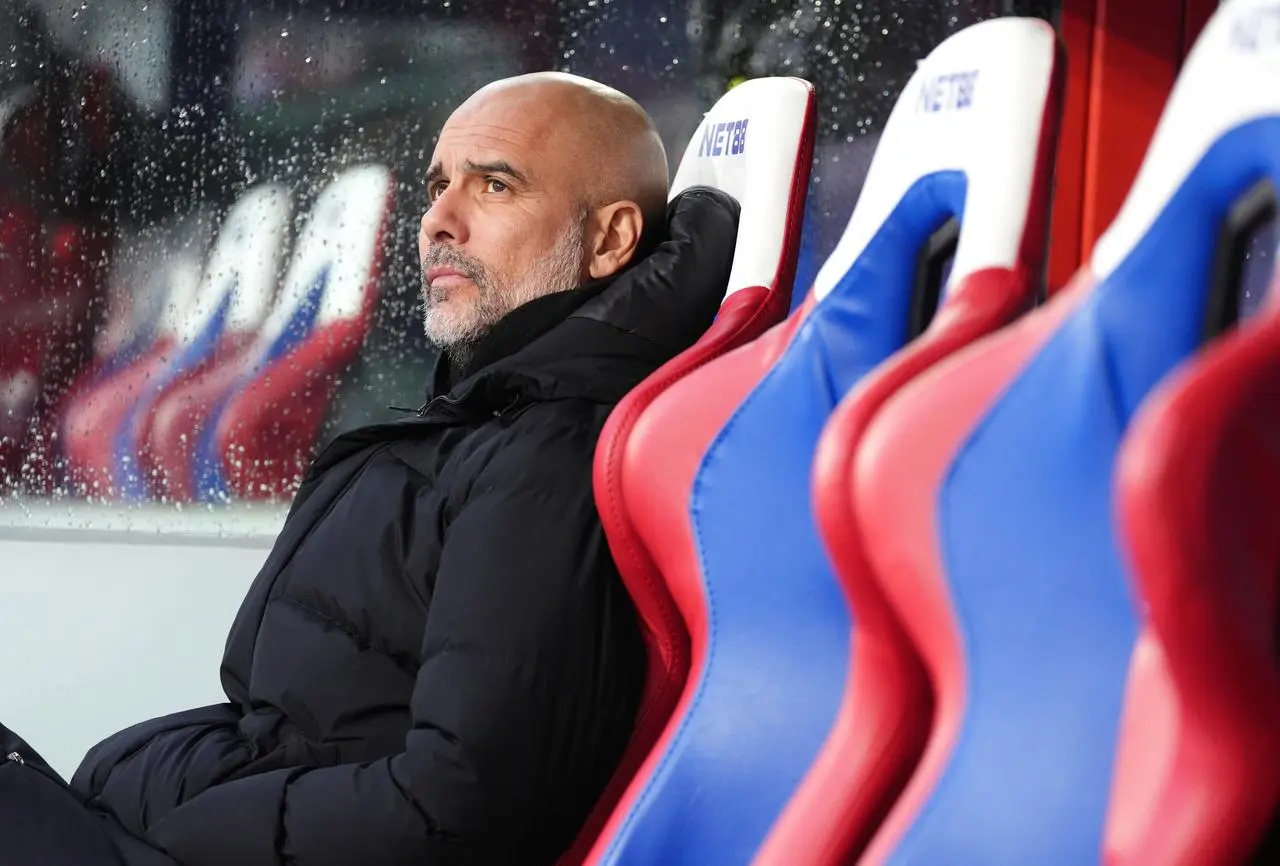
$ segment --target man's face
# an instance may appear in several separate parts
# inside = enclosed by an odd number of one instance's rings
[[[457,111],[445,125],[434,152],[427,178],[430,205],[421,222],[419,245],[423,279],[424,326],[428,339],[444,350],[473,342],[509,311],[541,295],[574,288],[583,281],[587,210],[578,200],[567,147],[557,147],[556,127],[547,106],[527,93],[516,91],[474,98]]]

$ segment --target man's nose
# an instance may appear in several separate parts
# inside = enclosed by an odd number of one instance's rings
[[[467,234],[465,216],[462,212],[460,200],[446,189],[435,198],[422,217],[420,229],[420,241],[427,243],[436,243],[447,242],[455,244],[465,243]]]

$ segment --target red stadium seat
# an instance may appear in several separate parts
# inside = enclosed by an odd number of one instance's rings
[[[1280,673],[1275,642],[1280,619],[1280,397],[1280,285],[1261,286],[1263,276],[1275,280],[1275,193],[1272,187],[1242,209],[1238,225],[1259,227],[1249,256],[1271,273],[1242,266],[1244,290],[1263,289],[1264,305],[1237,297],[1240,308],[1258,306],[1258,313],[1160,384],[1136,415],[1118,457],[1117,494],[1120,524],[1146,614],[1131,666],[1106,838],[1108,864],[1275,862],[1279,840],[1276,818],[1280,797]]]
[[[356,356],[368,331],[374,306],[392,194],[392,178],[385,166],[367,165],[346,170],[321,192],[297,241],[285,282],[265,323],[242,350],[175,390],[157,407],[147,446],[159,474],[165,478],[171,497],[223,502],[230,498],[266,499],[288,497],[307,465],[339,375]]]
[[[830,412],[853,385],[919,333],[936,307],[950,226],[959,222],[958,275],[1018,262],[1055,51],[1052,30],[1042,22],[1006,18],[972,27],[934,50],[900,98],[847,231],[804,306],[781,326],[692,372],[658,396],[637,421],[622,474],[627,507],[690,636],[690,670],[676,709],[596,848],[607,863],[745,863],[758,853],[830,733],[845,686],[852,624],[810,514],[810,472],[817,441]],[[1021,200],[1009,184],[1010,175],[1026,178]],[[1026,145],[1005,147],[1006,135]]]
[[[906,783],[919,758],[928,733],[928,718],[909,711],[932,700],[924,671],[906,647],[907,638],[870,574],[847,483],[857,443],[879,408],[904,384],[966,345],[1002,327],[1030,308],[1040,287],[1048,240],[1048,210],[1066,61],[1047,28],[1029,27],[1023,41],[991,30],[989,51],[1006,53],[1011,85],[946,142],[946,152],[966,160],[971,186],[956,262],[935,317],[919,337],[870,373],[841,402],[822,433],[814,466],[815,518],[857,625],[842,704],[824,747],[755,863],[840,864],[857,857]],[[912,163],[894,155],[907,149],[902,143],[920,134],[919,122],[901,101],[902,119],[891,119],[879,151],[905,169]],[[927,74],[919,73],[906,92],[928,86]],[[883,187],[868,187],[863,196],[881,196]],[[878,184],[885,180],[873,163],[872,174]]]
[[[1131,668],[1106,845],[1108,864],[1247,863],[1274,820],[1280,797],[1280,674],[1275,645],[1280,615],[1280,304],[1269,309],[1169,378],[1140,410],[1122,448],[1118,467],[1119,513],[1138,589],[1146,603],[1146,619]]]
[[[1232,863],[1256,841],[1275,801],[1280,769],[1273,740],[1277,703],[1274,639],[1275,511],[1251,517],[1242,506],[1273,501],[1274,438],[1257,423],[1274,412],[1267,325],[1234,338],[1195,362],[1235,289],[1220,267],[1235,208],[1251,199],[1259,180],[1280,181],[1280,69],[1259,45],[1261,18],[1275,10],[1255,0],[1232,0],[1218,9],[1183,68],[1137,179],[1119,214],[1070,288],[1043,308],[925,372],[883,405],[853,457],[852,495],[871,570],[936,690],[934,707],[918,702],[915,718],[932,717],[932,730],[919,767],[865,854],[867,863],[1073,864],[1103,861],[1133,863]],[[1121,489],[1177,474],[1182,488],[1156,483],[1123,506],[1136,557],[1130,557],[1116,522],[1116,470],[1122,442],[1162,381],[1189,362],[1226,390],[1214,394],[1193,372],[1189,398],[1169,398],[1176,416],[1197,409],[1195,424],[1246,452],[1209,455],[1198,433],[1162,457],[1161,433],[1135,432],[1159,447],[1138,445]],[[1195,696],[1184,690],[1208,677],[1230,681]],[[1209,512],[1225,493],[1237,502],[1234,511]],[[1181,730],[1181,711],[1211,714]]]
[[[713,325],[694,346],[662,367],[624,398],[612,413],[598,444],[595,467],[596,498],[611,549],[641,618],[649,653],[645,689],[631,742],[604,795],[562,863],[582,863],[635,772],[645,758],[674,707],[689,668],[688,637],[663,580],[660,564],[667,551],[650,549],[635,524],[627,491],[628,465],[638,419],[655,398],[675,382],[712,359],[751,340],[786,317],[790,305],[814,144],[816,104],[812,85],[795,77],[747,80],[718,100],[695,132],[677,169],[670,196],[696,185],[714,186],[733,195],[742,206],[737,243],[725,299]]]

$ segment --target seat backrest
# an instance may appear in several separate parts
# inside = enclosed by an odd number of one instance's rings
[[[202,279],[189,303],[170,320],[175,344],[162,355],[153,357],[143,370],[135,364],[134,374],[104,383],[116,399],[129,406],[119,425],[100,434],[112,436],[117,494],[133,499],[148,498],[147,461],[139,458],[146,428],[157,401],[175,384],[215,359],[218,347],[230,330],[243,332],[259,325],[272,296],[291,217],[291,198],[286,188],[277,183],[264,183],[250,189],[233,204],[218,230],[205,264]]]
[[[814,145],[817,103],[812,85],[800,79],[779,77],[747,80],[720,98],[693,134],[675,174],[670,198],[695,185],[716,187],[734,196],[742,207],[726,298],[712,327],[695,344],[638,385],[616,406],[598,442],[595,461],[595,495],[610,547],[642,622],[648,653],[646,683],[633,734],[615,775],[562,863],[581,862],[670,715],[689,670],[688,636],[643,538],[638,536],[622,491],[625,459],[637,420],[659,393],[712,358],[753,339],[786,317],[792,293]]]
[[[1138,629],[1137,605],[1113,521],[1113,472],[1121,439],[1152,386],[1199,349],[1220,283],[1214,276],[1220,235],[1231,209],[1260,177],[1280,178],[1280,72],[1258,45],[1257,0],[1233,0],[1219,9],[1183,68],[1138,177],[1120,213],[1071,287],[1038,311],[919,376],[882,407],[854,458],[853,497],[874,575],[918,651],[936,692],[935,722],[921,764],[866,854],[872,862],[1080,863],[1100,860],[1124,693]]]
[[[367,334],[374,309],[393,191],[392,173],[384,166],[367,164],[345,170],[320,193],[300,235],[281,293],[248,354],[244,377],[207,426],[208,439],[200,450],[206,460],[216,454],[224,476],[214,482],[215,497],[270,498],[288,496],[308,463],[339,374],[355,356]]]
[[[935,315],[924,333],[867,375],[843,399],[823,430],[813,467],[814,516],[857,628],[840,708],[824,746],[755,862],[759,864],[841,864],[855,860],[905,785],[922,752],[929,728],[931,693],[923,670],[910,650],[905,634],[871,578],[847,483],[858,441],[883,403],[911,379],[964,346],[1000,328],[1031,307],[1040,287],[1048,241],[1048,211],[1066,62],[1050,27],[1029,22],[972,30],[934,52],[945,57],[963,45],[1001,59],[981,68],[981,102],[949,118],[945,139],[950,157],[969,172],[997,172],[1006,193],[967,204],[960,243],[967,244]],[[898,105],[903,116],[891,118],[879,154],[894,154],[918,141],[940,140],[938,120],[905,100]],[[939,68],[931,57],[906,87],[925,101]],[[871,196],[883,195],[886,176],[873,170]],[[992,79],[1009,82],[999,93],[984,92]],[[983,245],[978,265],[965,263]]]
[[[691,667],[679,703],[606,832],[603,859],[612,862],[742,863],[751,860],[829,732],[845,681],[851,623],[809,514],[809,471],[820,430],[837,402],[864,374],[906,343],[922,248],[954,217],[961,225],[955,276],[990,265],[1009,265],[1022,241],[1023,215],[986,223],[982,231],[1002,239],[997,245],[965,238],[968,217],[1010,197],[1002,174],[982,166],[978,149],[944,158],[947,134],[967,112],[999,111],[1010,79],[984,37],[951,39],[923,64],[933,87],[922,91],[919,77],[891,121],[901,126],[919,108],[918,140],[896,148],[888,135],[844,239],[801,310],[760,338],[705,365],[662,392],[636,422],[622,470],[621,495],[690,636]],[[1004,21],[975,27],[1023,33],[1026,21]],[[987,103],[982,84],[989,79],[995,99]]]
[[[1163,382],[1142,406],[1122,445],[1117,472],[1118,513],[1137,588],[1145,604],[1146,617],[1130,671],[1105,844],[1108,864],[1276,862],[1277,850],[1257,850],[1269,832],[1273,846],[1280,789],[1280,672],[1275,645],[1280,597],[1280,306],[1274,296],[1267,309]]]

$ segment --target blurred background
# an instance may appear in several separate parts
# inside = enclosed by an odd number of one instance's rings
[[[72,395],[135,357],[165,320],[182,319],[218,228],[233,203],[258,184],[280,182],[293,198],[292,231],[301,230],[319,193],[347,168],[370,163],[387,167],[394,185],[374,303],[357,351],[335,371],[332,390],[294,395],[321,415],[312,447],[343,429],[393,417],[388,405],[418,406],[433,360],[418,317],[417,222],[426,202],[422,178],[439,126],[458,103],[487,81],[525,71],[559,69],[592,77],[634,95],[658,121],[674,168],[703,112],[740,77],[792,74],[816,84],[821,114],[796,300],[839,235],[852,209],[880,130],[917,61],[948,35],[985,18],[1018,13],[1055,21],[1057,3],[1037,0],[443,0],[2,0],[0,9],[0,213],[0,500],[120,498],[120,491],[84,482],[65,461],[65,418]],[[145,484],[133,498],[169,502],[183,497]],[[282,256],[276,281],[285,280],[289,257]]]

